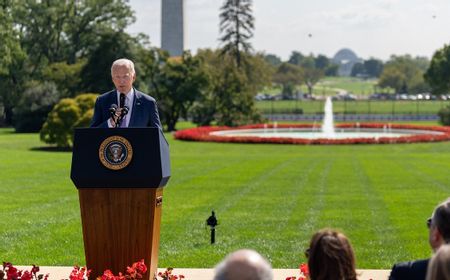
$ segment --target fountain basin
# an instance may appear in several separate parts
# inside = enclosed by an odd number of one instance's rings
[[[250,125],[238,127],[217,127],[211,126],[194,128],[177,131],[174,135],[176,139],[192,141],[223,142],[246,143],[266,143],[289,144],[377,144],[400,143],[431,142],[446,141],[450,141],[450,128],[439,126],[428,126],[397,124],[370,123],[366,124],[340,124],[335,127],[335,132],[331,137],[321,132],[320,127],[312,124],[284,124],[280,125],[268,124],[264,124]]]

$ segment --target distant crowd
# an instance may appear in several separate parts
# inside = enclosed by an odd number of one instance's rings
[[[431,216],[426,222],[429,232],[428,242],[434,254],[430,259],[418,260],[394,264],[388,280],[450,280],[450,197],[435,208]],[[350,241],[343,233],[330,229],[323,229],[313,235],[308,248],[305,252],[308,262],[308,279],[313,280],[356,280],[358,276],[355,263],[355,256]],[[229,254],[222,262],[217,265],[214,280],[273,280],[273,272],[270,263],[256,251],[247,249],[242,249]]]

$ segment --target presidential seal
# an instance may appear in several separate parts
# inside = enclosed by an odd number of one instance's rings
[[[102,164],[109,169],[114,170],[120,170],[128,166],[131,161],[133,154],[132,147],[128,140],[123,137],[119,136],[111,136],[104,140],[101,144],[99,150],[99,158]]]

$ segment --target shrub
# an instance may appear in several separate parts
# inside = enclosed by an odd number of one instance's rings
[[[73,144],[73,131],[75,127],[88,127],[93,114],[93,108],[97,94],[81,94],[74,99],[68,98],[62,99],[53,109],[49,114],[46,122],[45,122],[40,134],[41,141],[50,144],[56,144],[57,147],[71,147]]]
[[[440,118],[440,123],[446,126],[450,126],[450,106],[448,106],[443,108],[438,112],[439,120]]]

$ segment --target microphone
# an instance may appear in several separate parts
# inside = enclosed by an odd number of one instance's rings
[[[114,115],[118,107],[116,104],[112,104],[110,108],[109,107],[109,111],[112,117]]]
[[[118,118],[116,127],[120,127],[121,124],[124,119],[124,117],[128,114],[129,110],[130,109],[126,106],[123,106],[120,111],[120,116]]]
[[[126,115],[128,114],[129,110],[128,106],[123,106],[121,112],[121,116],[122,118]]]

